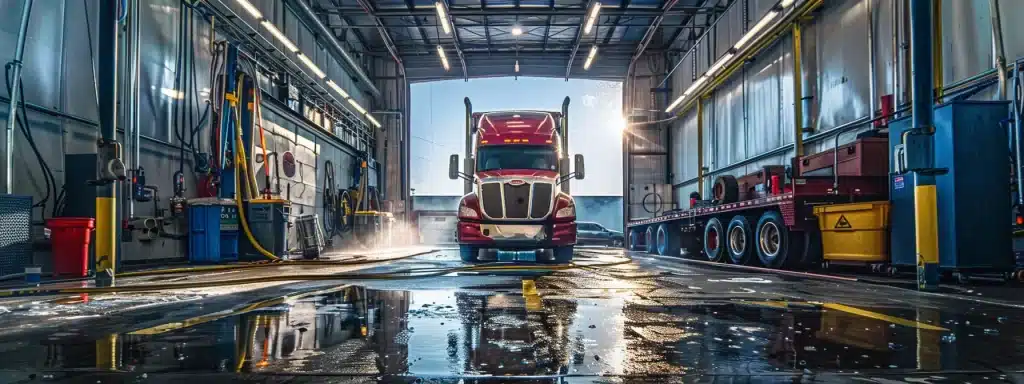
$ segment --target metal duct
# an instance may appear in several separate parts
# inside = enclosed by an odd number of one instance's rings
[[[340,43],[330,31],[327,27],[322,24],[312,9],[303,0],[286,0],[296,12],[296,15],[307,25],[313,28],[315,33],[323,37],[326,43],[325,45],[329,51],[337,57],[341,57],[354,73],[372,95],[376,98],[380,98],[382,95],[380,91],[369,77],[363,70],[358,62],[346,52]]]

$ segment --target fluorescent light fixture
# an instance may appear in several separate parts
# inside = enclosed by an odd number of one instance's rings
[[[518,36],[522,35],[523,31],[523,29],[522,28],[518,26],[514,26],[511,30],[512,35],[517,36]]]
[[[346,92],[337,84],[332,80],[329,80],[325,83],[343,98],[349,98],[349,94]]]
[[[451,34],[451,26],[449,25],[449,21],[447,17],[446,8],[442,1],[435,2],[435,6],[438,18],[441,25],[445,34]]]
[[[276,27],[273,23],[268,20],[264,20],[261,24],[266,29],[290,52],[295,52],[299,51],[296,45],[289,40],[287,36]]]
[[[757,34],[761,32],[779,13],[777,10],[771,10],[746,33],[740,39],[734,46],[737,50],[741,49],[745,44]]]
[[[715,73],[725,65],[725,63],[729,61],[735,54],[731,52],[728,52],[723,56],[706,71],[706,76],[714,76]]]
[[[318,79],[322,79],[326,77],[326,74],[313,62],[311,58],[301,53],[298,53],[297,56],[300,61],[304,64],[315,74]]]
[[[595,44],[591,49],[585,62],[583,66],[584,70],[588,70],[597,54],[597,47]]]
[[[601,2],[595,2],[590,10],[589,15],[584,27],[584,34],[589,34],[592,30],[594,25],[597,20],[598,15],[600,11],[601,6]]]
[[[257,8],[247,0],[236,0],[236,2],[256,19],[259,20],[263,19],[263,16],[259,9]]]
[[[516,59],[514,68],[516,73],[520,72],[520,67],[518,59],[517,61]]]
[[[782,0],[780,3],[780,5],[784,8],[788,7],[794,3],[796,1],[794,0]]]
[[[184,98],[184,94],[183,91],[171,88],[161,88],[161,94],[170,98],[180,100]]]
[[[366,119],[375,127],[380,129],[381,125],[371,114],[367,113],[365,115]]]
[[[437,49],[437,51],[445,71],[449,71],[450,70],[450,66],[444,50],[442,46],[438,44]]]
[[[358,102],[354,99],[349,98],[348,101],[357,111],[359,115],[365,115],[367,111],[367,110],[360,105],[359,106]]]
[[[698,88],[706,82],[709,77],[707,76],[701,76],[681,95],[667,107],[665,111],[666,113],[670,112],[678,106],[688,96],[694,92]]]

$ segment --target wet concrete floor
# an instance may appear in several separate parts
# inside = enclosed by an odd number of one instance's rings
[[[1015,382],[1024,379],[1024,309],[880,286],[704,268],[635,254],[629,264],[550,272],[461,272],[417,280],[364,280],[348,282],[301,282],[203,299],[145,306],[111,315],[89,316],[55,327],[42,326],[0,336],[0,383],[27,382],[423,382],[719,382]],[[438,268],[462,266],[453,250],[364,269],[375,272],[414,268]],[[0,328],[51,316],[58,308],[37,303],[0,309]],[[580,251],[577,261],[592,264],[624,260],[621,252],[609,250]]]

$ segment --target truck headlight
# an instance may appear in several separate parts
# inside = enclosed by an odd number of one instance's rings
[[[458,217],[462,218],[475,219],[479,219],[479,216],[476,210],[470,207],[465,205],[461,205],[458,213]]]
[[[575,217],[576,213],[574,205],[569,205],[558,210],[555,215],[556,218],[562,218]]]

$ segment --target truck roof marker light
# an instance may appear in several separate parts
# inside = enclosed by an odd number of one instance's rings
[[[779,10],[772,9],[753,26],[749,30],[749,31],[740,38],[734,46],[734,48],[738,50],[740,49],[755,36],[761,32],[765,27],[779,15]]]
[[[450,66],[444,50],[442,46],[438,44],[437,49],[437,51],[445,71],[449,71],[450,70]]]
[[[511,143],[511,139],[504,139],[504,142],[507,143]]]
[[[595,2],[592,7],[589,13],[588,18],[584,26],[584,34],[590,34],[597,20],[601,7],[601,2]]]
[[[584,70],[589,70],[590,67],[597,53],[597,47],[595,44],[591,49],[585,62],[583,66]]]
[[[489,141],[487,140],[481,140],[480,143],[483,144],[488,144]]]
[[[298,52],[299,50],[297,46],[281,31],[271,22],[268,20],[262,20],[261,25],[266,29],[290,52]]]
[[[547,140],[544,142],[548,144],[552,143],[552,140]]]
[[[449,21],[447,17],[446,7],[443,1],[435,1],[435,7],[439,21],[445,34],[451,34],[451,26],[449,25]]]
[[[237,3],[257,20],[262,20],[263,16],[259,9],[257,8],[247,0],[236,0]]]

